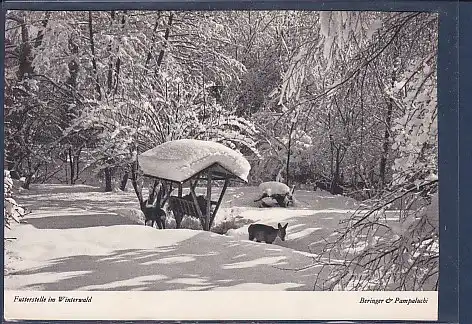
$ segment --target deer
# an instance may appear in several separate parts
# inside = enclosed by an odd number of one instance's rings
[[[156,223],[159,229],[165,229],[165,220],[167,215],[165,211],[161,208],[157,202],[156,200],[153,204],[148,204],[148,200],[146,198],[141,204],[141,210],[144,214],[145,218],[145,220],[144,224],[147,225],[148,222],[151,221],[151,226],[154,227],[154,223]]]
[[[286,231],[288,224],[287,222],[283,227],[279,222],[278,224],[278,228],[274,228],[274,227],[263,224],[252,224],[248,227],[249,241],[253,241],[255,238],[257,242],[263,241],[268,244],[272,244],[277,237],[277,236],[283,241],[285,241]]]

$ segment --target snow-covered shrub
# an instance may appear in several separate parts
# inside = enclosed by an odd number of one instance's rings
[[[114,210],[114,212],[121,216],[126,218],[138,224],[144,224],[145,217],[142,211],[138,208],[121,208]]]
[[[181,222],[180,228],[187,229],[202,230],[203,228],[199,219],[195,217],[184,215]],[[165,221],[165,225],[166,229],[175,229],[177,225],[174,217],[172,213],[172,212],[167,211],[167,216]]]
[[[211,230],[212,232],[223,235],[228,234],[229,231],[233,230],[238,229],[246,225],[254,222],[253,220],[242,218],[243,217],[239,218],[235,217],[237,218],[232,218],[226,219],[226,218],[222,221],[214,225]]]
[[[398,153],[393,166],[394,176],[393,183],[412,182],[421,181],[428,177],[437,177],[438,154],[437,103],[436,62],[435,54],[426,58],[413,61],[398,81],[392,87],[386,90],[390,96],[405,113],[394,120],[393,130],[394,138],[392,149]]]
[[[344,222],[326,247],[326,252],[321,256],[330,260],[344,260],[333,266],[326,266],[325,271],[329,271],[329,281],[317,284],[317,289],[328,290],[438,290],[439,254],[439,218],[437,180],[431,180],[409,189],[403,187],[387,194],[367,211],[359,210],[354,213]],[[391,204],[400,199],[405,199],[402,209],[394,210],[387,210]],[[431,199],[423,199],[427,195]],[[418,208],[409,208],[413,205]]]
[[[221,222],[217,224],[216,224],[212,227],[211,231],[215,233],[224,235],[225,234],[231,229],[236,229],[240,227],[236,222],[237,221],[233,218],[229,219],[225,219]]]
[[[224,235],[228,234],[229,231],[238,229],[246,225],[255,222],[252,220],[244,217],[240,215],[241,211],[236,208],[224,208],[226,209],[221,209],[214,221],[211,231],[218,234]]]
[[[199,219],[194,217],[188,216],[184,216],[182,219],[181,226],[179,227],[186,229],[202,230],[203,228]]]
[[[9,170],[4,170],[4,226],[9,229],[12,220],[19,223],[21,217],[25,216],[25,209],[18,204],[13,197],[13,189],[14,185]]]

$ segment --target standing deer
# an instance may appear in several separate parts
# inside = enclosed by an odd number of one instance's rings
[[[272,244],[278,235],[282,241],[285,241],[286,231],[288,224],[287,222],[284,227],[278,222],[278,228],[274,228],[274,227],[262,224],[251,224],[248,229],[249,237],[249,241],[253,241],[255,237],[257,242],[263,241],[268,244]]]
[[[144,214],[145,218],[145,220],[144,224],[147,225],[148,221],[152,221],[150,226],[154,227],[154,223],[157,223],[159,229],[165,229],[165,225],[166,213],[161,207],[160,209],[159,203],[155,201],[154,204],[150,205],[148,204],[148,200],[144,200],[141,204],[141,209]]]

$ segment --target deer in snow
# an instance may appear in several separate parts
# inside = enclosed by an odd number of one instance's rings
[[[159,203],[155,201],[154,204],[148,204],[148,200],[144,200],[141,204],[141,209],[144,214],[145,218],[145,223],[144,221],[145,226],[148,222],[148,221],[152,221],[150,226],[154,227],[154,223],[158,224],[159,229],[165,229],[165,225],[166,213],[161,207],[160,209]]]
[[[263,224],[252,224],[248,227],[249,239],[251,242],[255,238],[257,242],[263,241],[268,244],[272,244],[278,235],[282,241],[285,241],[286,231],[288,224],[287,222],[283,227],[279,222],[278,224],[278,228],[274,228],[274,227]]]

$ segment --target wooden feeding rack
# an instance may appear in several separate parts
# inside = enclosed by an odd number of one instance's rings
[[[188,215],[200,219],[203,229],[209,231],[220,206],[224,195],[231,180],[242,182],[247,182],[246,176],[241,176],[229,170],[224,165],[226,161],[218,161],[218,156],[213,156],[210,163],[199,163],[206,158],[201,156],[199,162],[190,169],[186,168],[187,162],[183,160],[179,161],[176,159],[167,159],[161,156],[159,148],[162,146],[163,154],[172,146],[172,142],[180,142],[178,141],[171,142],[167,142],[153,149],[151,154],[146,155],[146,152],[139,156],[138,159],[144,176],[161,182],[165,189],[165,195],[161,205],[168,201],[171,206],[175,216],[183,217],[183,215]],[[223,187],[217,199],[212,200],[212,188],[217,181],[224,181]],[[206,180],[206,197],[199,196],[194,192],[200,180]],[[190,188],[190,196],[184,197],[182,195],[184,185]],[[192,141],[196,144],[204,143],[207,141],[189,140],[179,140],[182,141]],[[178,189],[177,195],[172,195],[174,188]],[[234,156],[244,159],[245,163],[250,164],[241,156]],[[158,163],[158,168],[152,167]],[[211,142],[212,147],[217,143]],[[224,146],[225,150],[232,150]],[[187,155],[192,152],[186,152]]]

